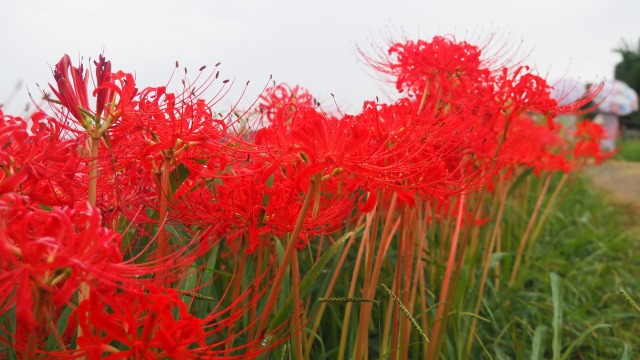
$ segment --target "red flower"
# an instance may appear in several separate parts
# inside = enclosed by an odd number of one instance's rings
[[[204,345],[203,321],[188,313],[185,303],[181,301],[175,290],[148,287],[141,291],[116,293],[105,296],[93,296],[79,305],[75,312],[80,327],[84,330],[83,335],[78,338],[78,344],[92,358],[116,359],[127,358],[150,359],[162,358],[183,359],[197,358],[197,350],[191,350],[193,345]],[[121,349],[117,350],[111,346],[114,341],[121,345]]]
[[[96,74],[96,78],[97,86],[93,93],[94,96],[96,96],[96,117],[100,117],[105,107],[105,104],[112,99],[113,89],[106,87],[101,85],[105,84],[110,83],[111,79],[111,62],[106,60],[103,55],[99,55],[99,61],[94,61],[95,68]]]
[[[94,110],[90,107],[88,96],[88,70],[85,71],[82,64],[78,67],[72,67],[69,56],[65,54],[54,68],[54,77],[56,81],[56,87],[50,84],[51,89],[63,108],[67,109],[78,124],[82,126],[86,131],[95,132],[93,136],[101,136],[112,123],[121,116],[122,112],[127,109],[137,92],[134,79],[132,75],[121,71],[111,74],[111,63],[100,54],[98,61],[94,62],[96,69],[96,84],[92,95],[96,97],[96,105]],[[65,114],[60,114],[59,123],[64,125],[66,118]],[[77,132],[77,127],[67,126],[70,131]],[[102,115],[106,114],[103,120]],[[114,92],[118,97],[114,97]]]
[[[0,142],[5,145],[0,149],[0,181],[0,194],[10,192],[19,192],[44,205],[72,205],[85,190],[83,178],[85,169],[78,152],[79,143],[75,140],[67,139],[62,139],[59,129],[51,119],[42,113],[34,113],[31,118],[33,125],[31,129],[32,134],[27,133],[27,123],[21,118],[5,115],[0,113],[2,120],[0,124]]]
[[[575,132],[576,139],[573,150],[574,157],[578,160],[585,161],[590,158],[594,159],[595,163],[598,164],[614,155],[616,151],[604,152],[600,144],[601,141],[604,137],[604,131],[600,125],[589,120],[588,120],[578,122],[576,131]]]
[[[24,346],[24,340],[31,331],[41,331],[44,319],[35,317],[39,311],[36,307],[48,308],[52,306],[58,308],[68,303],[69,299],[78,289],[82,281],[113,285],[123,281],[125,274],[120,270],[122,258],[119,250],[120,242],[120,235],[101,226],[101,218],[97,210],[86,203],[78,203],[72,208],[54,209],[50,212],[41,210],[31,205],[27,198],[14,194],[5,194],[0,197],[0,268],[4,269],[0,276],[0,291],[8,296],[0,309],[0,315],[15,306],[17,321],[16,341],[19,347]]]
[[[486,77],[490,75],[486,62],[481,57],[481,49],[466,42],[457,42],[451,37],[437,36],[428,41],[423,40],[399,42],[393,44],[389,47],[387,56],[383,55],[380,59],[374,59],[362,53],[368,63],[381,73],[391,75],[394,80],[398,91],[406,91],[410,96],[414,96],[419,99],[425,91],[436,96],[441,93],[457,92],[461,94],[473,90],[473,83],[481,82]]]
[[[88,69],[85,73],[82,63],[79,67],[73,67],[69,56],[66,53],[55,66],[54,71],[54,78],[57,85],[57,89],[51,85],[49,86],[63,106],[70,111],[73,116],[78,120],[81,125],[85,123],[85,118],[80,109],[90,111],[87,92],[88,76]]]

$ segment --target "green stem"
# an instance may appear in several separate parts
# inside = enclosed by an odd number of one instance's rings
[[[264,256],[263,252],[267,248],[263,245],[263,241],[259,241],[257,249],[255,253],[256,254],[257,262],[255,269],[254,283],[252,285],[254,293],[259,293],[260,287],[262,282],[262,278],[260,275],[264,269],[262,264]],[[251,307],[249,318],[249,323],[254,325],[257,314],[257,303],[253,303]],[[249,343],[253,342],[255,337],[254,328],[250,326],[248,334]]]

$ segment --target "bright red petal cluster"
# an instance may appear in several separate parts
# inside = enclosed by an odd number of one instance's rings
[[[600,151],[601,128],[590,122],[580,122],[575,137],[563,137],[552,119],[562,112],[576,111],[590,101],[590,97],[562,107],[551,97],[549,84],[524,65],[506,66],[498,59],[486,59],[482,48],[441,35],[429,40],[408,41],[391,44],[385,56],[365,58],[375,69],[391,78],[401,96],[388,103],[367,100],[357,114],[326,114],[311,94],[300,87],[280,84],[266,89],[258,99],[255,111],[214,110],[228,86],[225,80],[213,100],[202,96],[219,77],[216,69],[200,85],[186,84],[182,92],[170,92],[166,86],[137,89],[133,75],[113,69],[102,55],[95,63],[95,88],[89,89],[89,70],[73,66],[67,54],[55,65],[52,106],[56,116],[39,112],[31,116],[31,127],[21,118],[0,114],[0,291],[10,296],[1,303],[0,314],[15,315],[17,330],[3,329],[6,339],[27,355],[46,353],[72,357],[86,354],[93,358],[195,358],[218,355],[251,357],[269,349],[255,350],[263,335],[235,327],[243,317],[251,316],[250,328],[259,323],[258,304],[268,289],[269,264],[257,268],[254,283],[246,284],[217,275],[246,276],[245,261],[251,255],[276,263],[270,247],[295,232],[295,245],[302,249],[311,241],[353,225],[363,215],[393,202],[407,209],[420,202],[438,201],[439,209],[450,209],[452,197],[489,187],[501,176],[525,168],[542,172],[570,172],[591,159],[600,162],[612,154]],[[216,295],[216,306],[202,305],[197,317],[193,301],[214,285],[226,282],[225,292]],[[74,297],[87,283],[91,290],[76,305]],[[61,335],[55,332],[57,320],[70,324]],[[77,350],[68,348],[77,328]],[[95,189],[95,202],[86,201]]]

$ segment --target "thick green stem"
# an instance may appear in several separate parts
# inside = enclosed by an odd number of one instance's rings
[[[62,337],[53,321],[53,318],[47,309],[45,307],[44,312],[44,318],[49,320],[48,321],[47,325],[48,327],[50,332],[53,336],[59,348],[59,350],[67,352],[67,348]]]

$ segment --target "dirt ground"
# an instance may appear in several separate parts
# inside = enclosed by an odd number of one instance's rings
[[[609,160],[598,166],[590,166],[584,170],[592,179],[595,186],[600,189],[614,202],[635,209],[640,216],[640,163],[614,160]]]

